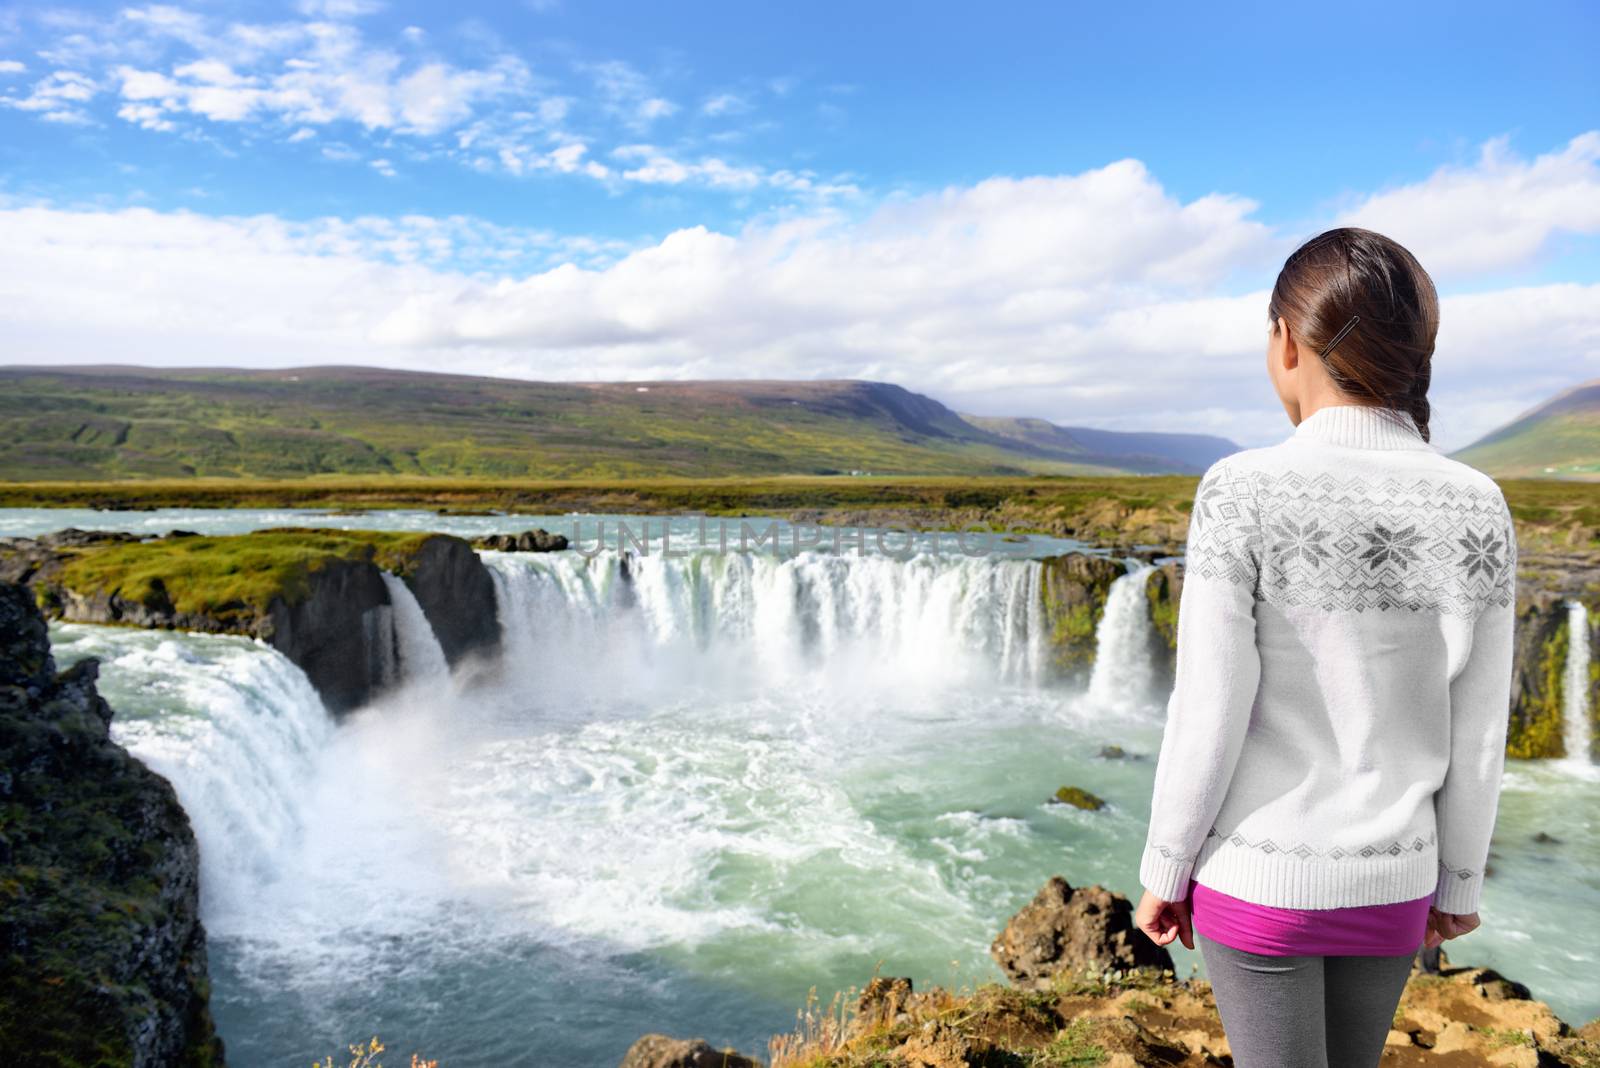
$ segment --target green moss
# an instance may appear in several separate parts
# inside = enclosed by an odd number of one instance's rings
[[[1564,623],[1554,628],[1551,636],[1539,651],[1539,659],[1534,675],[1537,685],[1534,694],[1525,694],[1520,716],[1513,717],[1508,733],[1506,756],[1514,758],[1533,758],[1556,757],[1564,755],[1563,735],[1565,676],[1570,628]]]
[[[1167,572],[1157,568],[1150,576],[1146,583],[1145,590],[1150,620],[1157,633],[1169,649],[1176,652],[1179,599],[1173,596],[1171,579]]]
[[[1091,667],[1097,646],[1097,629],[1105,610],[1111,580],[1099,581],[1088,575],[1078,578],[1068,578],[1063,572],[1061,559],[1044,561],[1045,572],[1040,587],[1042,607],[1050,632],[1051,663],[1054,669],[1063,674],[1071,674]]]
[[[1079,787],[1063,785],[1053,795],[1054,801],[1070,804],[1078,808],[1092,811],[1103,808],[1105,803],[1102,799],[1090,792]]]
[[[119,594],[125,599],[154,608],[166,603],[179,613],[203,614],[224,620],[264,612],[276,596],[293,605],[309,594],[309,575],[335,560],[369,560],[398,574],[407,574],[418,551],[433,534],[284,528],[230,536],[171,538],[140,542],[105,543],[71,551],[58,576],[59,584],[80,595]]]

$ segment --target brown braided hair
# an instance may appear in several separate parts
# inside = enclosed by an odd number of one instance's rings
[[[1439,325],[1439,305],[1435,285],[1415,257],[1400,244],[1374,231],[1344,226],[1310,238],[1287,258],[1274,286],[1267,311],[1276,336],[1279,317],[1288,321],[1302,348],[1320,354],[1355,317],[1360,320],[1321,358],[1337,388],[1356,402],[1399,410],[1410,414],[1424,440],[1428,440],[1431,409],[1426,396],[1431,377],[1431,361]]]

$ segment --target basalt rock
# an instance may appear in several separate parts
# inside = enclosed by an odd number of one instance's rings
[[[1127,570],[1119,561],[1097,554],[1073,552],[1040,560],[1043,571],[1040,591],[1046,632],[1049,636],[1052,671],[1059,676],[1085,676],[1092,667],[1096,644],[1096,631],[1103,616],[1111,584]]]
[[[388,665],[395,661],[395,640],[389,594],[380,569],[369,561],[330,561],[309,576],[310,595],[293,602],[275,597],[257,633],[304,670],[329,710],[337,715],[367,703],[389,680]]]
[[[1038,989],[1048,988],[1056,976],[1078,976],[1145,967],[1171,970],[1171,956],[1164,947],[1158,946],[1133,925],[1133,905],[1123,896],[1098,885],[1074,889],[1059,874],[1050,878],[1027,906],[1016,914],[991,944],[990,953],[1015,986]]]
[[[198,914],[199,848],[171,784],[139,762],[109,736],[112,711],[96,690],[97,663],[87,659],[58,674],[49,652],[46,623],[27,588],[0,583],[0,912],[0,1049],[7,1064],[126,1066],[133,1068],[201,1068],[223,1064],[223,1051],[209,1012],[206,942]]]
[[[475,540],[473,544],[478,548],[510,552],[549,552],[565,550],[570,546],[566,536],[539,528],[517,534],[500,534],[484,536]]]
[[[1564,718],[1566,665],[1569,649],[1568,611],[1560,595],[1551,590],[1519,585],[1515,619],[1512,690],[1506,754],[1515,757],[1552,757],[1562,755]]]
[[[414,556],[414,563],[402,576],[420,604],[450,665],[454,666],[469,654],[495,651],[499,646],[501,631],[496,612],[495,585],[489,572],[467,541],[451,536],[438,536],[427,540]]]

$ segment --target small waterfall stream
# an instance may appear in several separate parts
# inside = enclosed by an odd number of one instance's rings
[[[1142,561],[1132,561],[1128,572],[1112,582],[1104,614],[1096,631],[1097,646],[1087,695],[1096,708],[1137,708],[1146,700],[1153,675],[1151,627],[1145,589],[1147,580],[1155,565]]]
[[[1568,643],[1563,682],[1564,702],[1564,745],[1567,758],[1582,763],[1591,762],[1592,734],[1589,673],[1590,663],[1590,626],[1586,606],[1580,601],[1568,602]]]
[[[382,575],[391,600],[394,637],[399,662],[394,681],[409,683],[448,674],[449,668],[445,655],[417,599],[403,580],[387,571]]]

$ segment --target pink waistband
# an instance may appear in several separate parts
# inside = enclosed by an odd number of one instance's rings
[[[1375,905],[1314,909],[1279,908],[1255,904],[1210,888],[1191,878],[1188,886],[1192,928],[1212,940],[1248,952],[1272,955],[1398,955],[1418,951],[1425,935],[1432,894],[1407,901]]]

